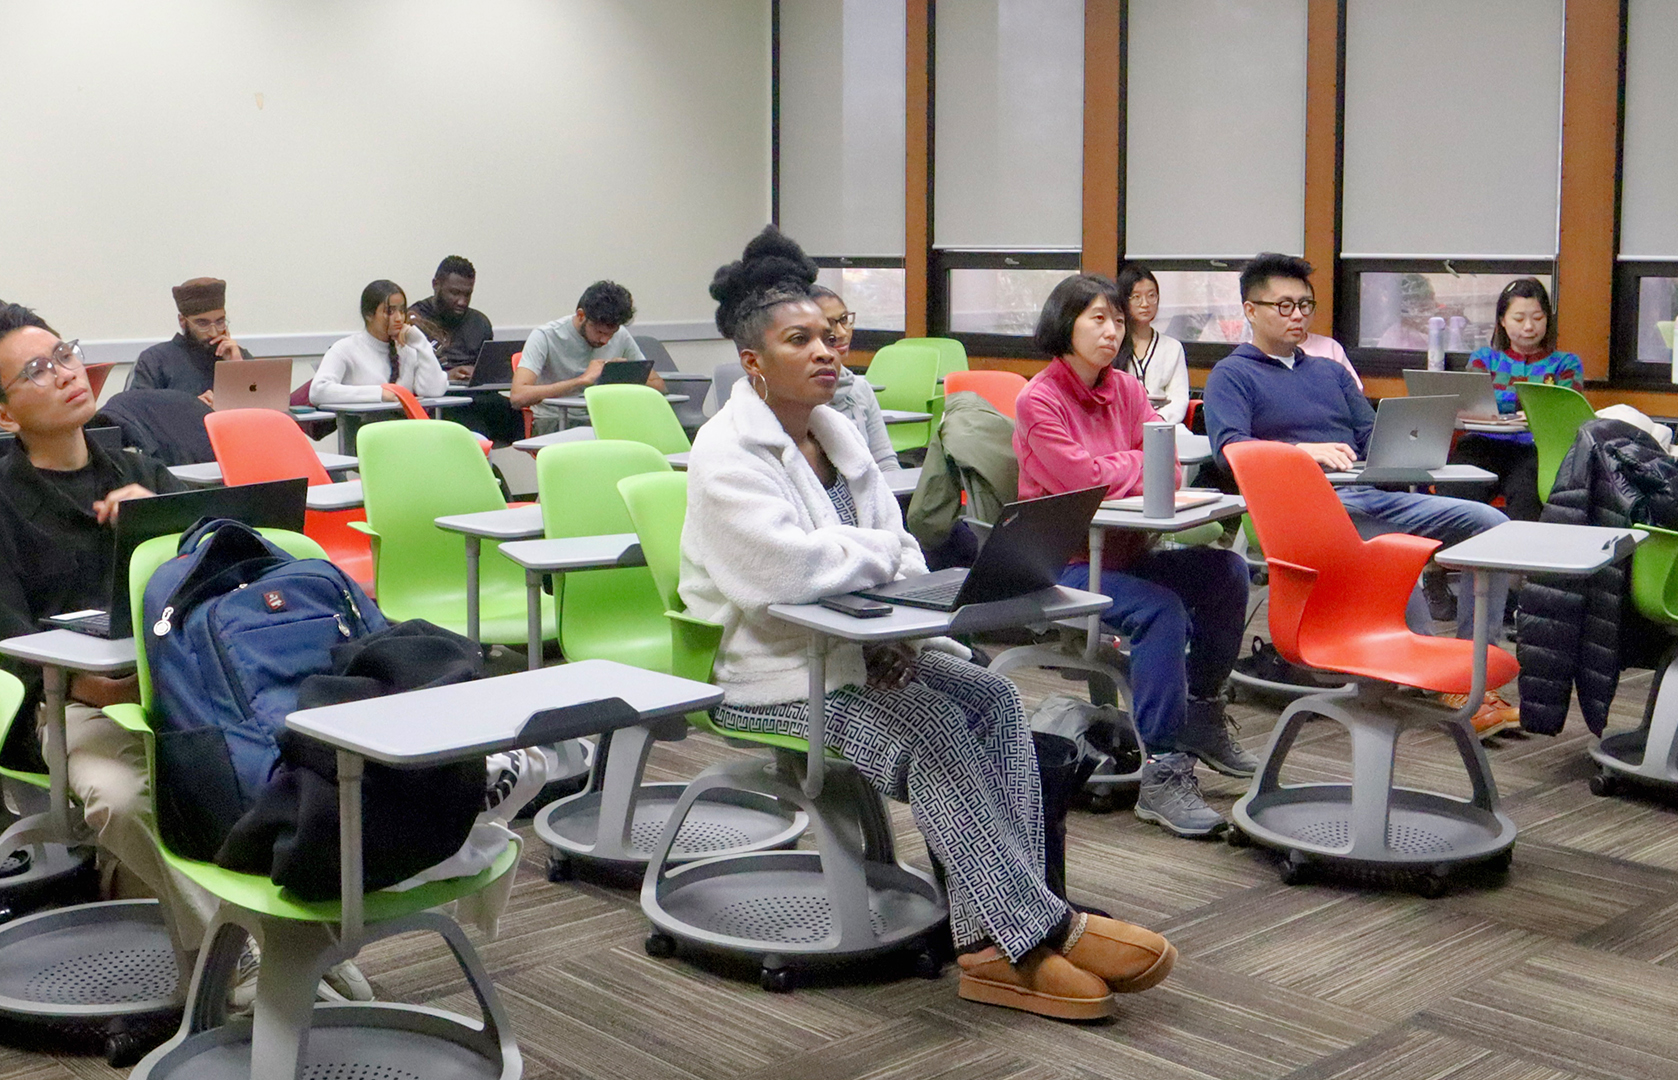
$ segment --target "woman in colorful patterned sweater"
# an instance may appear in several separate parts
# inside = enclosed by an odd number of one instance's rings
[[[1491,373],[1499,412],[1508,416],[1520,409],[1513,384],[1519,381],[1545,382],[1580,390],[1583,386],[1582,364],[1577,354],[1555,350],[1556,330],[1551,301],[1543,284],[1532,277],[1510,281],[1498,297],[1491,346],[1476,349],[1469,358],[1468,369]],[[1502,494],[1506,501],[1506,512],[1512,520],[1538,520],[1542,508],[1537,493],[1537,456],[1530,433],[1467,433],[1459,439],[1451,460],[1482,467],[1498,475],[1486,498]]]

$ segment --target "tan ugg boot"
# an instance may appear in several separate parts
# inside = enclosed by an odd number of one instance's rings
[[[1075,912],[1069,932],[1060,952],[1077,967],[1101,978],[1117,993],[1135,993],[1154,987],[1169,974],[1177,956],[1176,949],[1159,934],[1119,920]]]
[[[1040,946],[1027,953],[1016,966],[1009,963],[1005,955],[994,947],[956,958],[962,972],[957,992],[964,999],[1023,1010],[1052,1018],[1071,1020],[1088,1020],[1112,1016],[1116,1004],[1106,983],[1099,977],[1081,969],[1047,946]]]

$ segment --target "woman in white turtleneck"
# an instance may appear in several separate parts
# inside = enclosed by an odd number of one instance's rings
[[[1181,342],[1154,329],[1152,325],[1159,311],[1160,301],[1158,281],[1147,267],[1131,263],[1122,268],[1117,280],[1118,291],[1123,303],[1126,329],[1114,366],[1127,371],[1143,382],[1149,400],[1162,420],[1181,424],[1186,416],[1189,399],[1189,385],[1185,353]]]
[[[830,405],[849,418],[863,434],[871,454],[881,471],[899,471],[901,467],[885,426],[880,407],[871,385],[845,366],[852,336],[855,317],[839,295],[823,286],[817,285],[810,288],[811,294],[828,320],[834,335],[833,349],[839,356],[839,381]]]
[[[394,401],[396,396],[383,386],[395,382],[420,397],[437,397],[447,392],[448,382],[430,343],[418,329],[407,324],[407,303],[404,291],[393,282],[381,279],[366,286],[360,300],[365,330],[333,343],[322,359],[310,387],[310,402],[316,405]]]

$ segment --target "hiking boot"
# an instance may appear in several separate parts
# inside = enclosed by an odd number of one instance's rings
[[[1160,825],[1180,837],[1212,837],[1228,826],[1226,820],[1203,800],[1194,771],[1194,758],[1185,752],[1156,755],[1144,765],[1134,813],[1139,819]]]
[[[1119,920],[1075,912],[1066,939],[1059,952],[1081,969],[1099,976],[1117,993],[1135,993],[1154,987],[1170,973],[1177,956],[1177,950],[1159,934]]]
[[[1043,944],[1029,951],[1015,966],[995,946],[956,958],[961,971],[957,994],[963,999],[1022,1010],[1053,1018],[1069,1020],[1090,1020],[1111,1016],[1116,1008],[1110,987],[1100,976],[1081,969],[1058,952]]]
[[[1520,725],[1520,708],[1506,701],[1494,690],[1487,690],[1479,708],[1470,720],[1478,738],[1485,740],[1508,728]],[[1461,710],[1467,703],[1467,694],[1442,693],[1437,696],[1442,703],[1453,709]]]
[[[1243,749],[1233,738],[1234,721],[1228,716],[1222,697],[1203,700],[1190,697],[1187,703],[1185,718],[1176,740],[1176,750],[1192,755],[1217,772],[1236,778],[1252,778],[1258,767],[1258,759]]]
[[[1457,598],[1450,588],[1445,570],[1435,567],[1430,567],[1422,573],[1422,585],[1430,616],[1433,620],[1454,622],[1457,618]]]

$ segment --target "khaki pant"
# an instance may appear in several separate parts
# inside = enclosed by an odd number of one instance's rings
[[[95,834],[98,845],[161,901],[178,951],[191,954],[199,949],[209,921],[220,903],[214,896],[164,861],[154,837],[155,827],[145,752],[141,737],[119,726],[100,710],[72,702],[66,708],[68,788],[81,805],[86,822]]]

